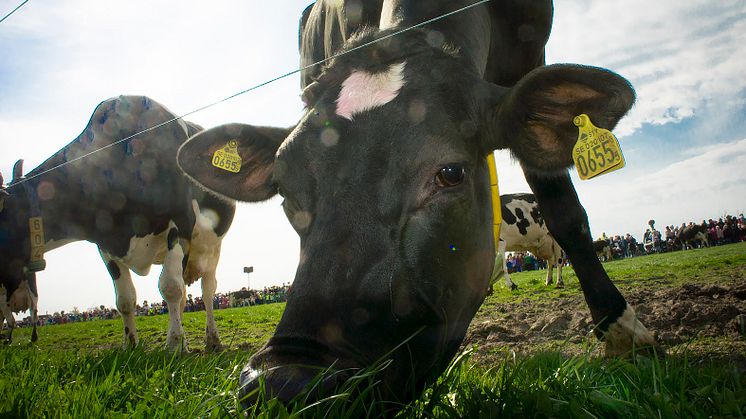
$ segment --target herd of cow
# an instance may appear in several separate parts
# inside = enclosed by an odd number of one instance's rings
[[[474,3],[470,1],[352,0],[318,0],[303,12],[300,28],[300,53],[303,66],[336,56],[325,65],[304,67],[301,79],[306,112],[298,124],[289,128],[258,127],[235,123],[206,130],[184,120],[162,125],[176,116],[148,97],[123,96],[100,103],[81,135],[24,177],[21,164],[16,164],[11,182],[0,191],[0,306],[12,329],[12,310],[30,308],[36,317],[38,260],[32,263],[32,235],[29,220],[42,220],[47,250],[81,239],[95,243],[112,277],[126,345],[136,345],[135,292],[129,271],[144,275],[152,264],[163,264],[158,286],[170,311],[167,345],[172,351],[186,348],[181,321],[185,300],[185,285],[202,278],[203,300],[213,300],[221,240],[231,224],[236,201],[262,201],[280,193],[288,220],[301,238],[301,256],[291,294],[273,338],[253,356],[239,378],[243,403],[251,403],[263,381],[268,393],[286,402],[302,391],[322,369],[330,372],[315,387],[311,397],[330,392],[357,370],[388,356],[393,362],[381,375],[380,396],[405,403],[438,377],[460,346],[470,321],[484,299],[496,271],[489,175],[485,157],[496,149],[509,149],[522,167],[534,195],[503,197],[503,236],[499,249],[516,249],[515,237],[536,237],[523,247],[561,267],[560,246],[573,264],[600,338],[605,340],[607,355],[621,355],[657,344],[605,272],[594,252],[586,215],[567,172],[578,133],[572,118],[585,113],[599,127],[612,129],[634,103],[634,91],[623,77],[603,69],[578,65],[545,65],[544,47],[550,32],[553,10],[550,0],[490,2],[392,37],[396,31]],[[207,349],[221,347],[212,311],[207,309]],[[214,159],[222,152],[233,153],[230,166]]]

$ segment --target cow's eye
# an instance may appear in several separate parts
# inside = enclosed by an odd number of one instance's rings
[[[436,174],[435,179],[436,184],[440,187],[453,187],[458,185],[462,183],[465,176],[465,171],[462,165],[453,164],[452,165],[448,165],[440,169],[438,173]]]

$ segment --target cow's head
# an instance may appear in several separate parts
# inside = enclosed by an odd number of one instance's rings
[[[597,125],[611,129],[633,103],[634,93],[625,79],[605,70],[573,65],[549,66],[532,71],[511,89],[484,82],[452,48],[429,46],[427,33],[420,30],[335,59],[302,94],[308,108],[298,125],[285,131],[230,123],[193,136],[179,151],[178,162],[185,172],[203,186],[223,196],[242,201],[261,201],[278,193],[284,197],[283,209],[301,239],[300,260],[288,303],[274,336],[251,360],[241,379],[242,395],[250,394],[257,387],[257,377],[263,375],[271,393],[286,401],[298,393],[320,369],[330,367],[339,373],[329,375],[320,387],[332,387],[355,370],[387,357],[394,362],[383,373],[381,390],[388,399],[405,401],[416,395],[431,379],[438,376],[457,350],[471,320],[483,300],[494,261],[489,184],[485,155],[498,148],[509,148],[528,170],[556,173],[571,165],[570,151],[578,135],[572,117],[586,112]],[[243,162],[237,175],[211,166],[214,151],[235,139]],[[370,40],[370,34],[351,42],[350,48]]]

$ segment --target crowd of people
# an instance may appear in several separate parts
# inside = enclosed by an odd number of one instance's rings
[[[598,241],[605,241],[611,249],[611,258],[615,259],[680,250],[690,247],[712,246],[746,241],[746,219],[742,213],[736,217],[730,215],[697,223],[683,223],[679,226],[667,225],[662,232],[656,229],[654,219],[648,222],[649,227],[643,234],[642,243],[629,233],[607,237],[605,232]],[[213,309],[223,309],[235,307],[243,307],[287,301],[287,297],[292,288],[289,283],[278,286],[266,287],[262,290],[249,289],[245,287],[238,291],[227,293],[216,293],[212,302]],[[70,312],[61,311],[50,315],[39,315],[39,326],[74,322],[110,319],[118,316],[117,310],[102,305],[82,312],[76,309]],[[513,252],[507,256],[506,264],[509,273],[542,269],[546,269],[546,261],[540,260],[527,252]],[[140,316],[150,316],[168,314],[168,308],[165,300],[157,302],[144,301],[136,306],[136,313]],[[185,312],[205,311],[205,303],[201,297],[188,294]],[[29,325],[30,316],[18,322],[20,326]]]
[[[513,252],[507,255],[506,260],[506,266],[509,273],[537,270],[542,269],[546,269],[547,265],[546,261],[538,259],[529,252],[517,251],[518,252]]]
[[[683,223],[679,226],[666,225],[663,232],[655,228],[655,219],[648,222],[649,227],[643,234],[642,242],[638,243],[635,238],[628,233],[623,236],[617,235],[607,239],[605,232],[599,240],[606,240],[611,248],[613,258],[622,258],[655,253],[660,253],[693,248],[712,246],[741,242],[746,240],[746,219],[742,213],[737,216],[727,215],[716,220],[712,219],[704,220],[700,223]]]
[[[222,309],[238,307],[245,307],[263,304],[267,304],[287,301],[287,296],[291,289],[290,283],[279,286],[265,287],[261,290],[248,289],[244,287],[238,291],[227,293],[216,293],[212,301],[213,309]],[[38,315],[38,326],[61,324],[76,322],[110,319],[120,316],[116,308],[108,308],[102,305],[82,312],[76,308],[69,312],[62,311],[49,315]],[[150,302],[146,300],[141,304],[136,304],[136,316],[155,316],[169,313],[165,299],[159,302]],[[190,312],[205,311],[205,305],[201,296],[193,297],[192,294],[188,294],[184,311]],[[30,316],[17,322],[17,326],[30,326]]]
[[[76,308],[69,312],[64,311],[56,312],[50,315],[46,314],[38,316],[38,326],[48,325],[63,324],[75,322],[111,319],[117,317],[118,313],[116,309],[108,308],[101,304],[99,307],[89,309],[81,312]],[[31,317],[29,315],[16,323],[20,326],[31,326]]]

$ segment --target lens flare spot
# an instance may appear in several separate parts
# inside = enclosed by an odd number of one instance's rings
[[[454,244],[450,244],[452,245],[449,245],[449,250],[452,252],[456,252],[458,250],[456,246]]]
[[[323,336],[325,341],[332,344],[344,341],[341,327],[335,322],[329,322],[323,326],[321,332]]]
[[[339,134],[337,130],[333,128],[330,127],[323,129],[320,135],[320,139],[322,144],[328,147],[331,147],[337,145],[339,140]]]
[[[292,223],[295,228],[299,230],[302,230],[306,228],[310,225],[312,218],[310,213],[304,211],[300,211],[292,215]]]
[[[357,307],[352,312],[352,319],[355,324],[359,326],[366,324],[370,318],[370,313],[365,308]]]
[[[424,121],[426,114],[427,109],[425,104],[422,100],[418,99],[414,99],[410,102],[408,110],[408,114],[410,121],[414,124],[418,124]]]
[[[50,182],[46,181],[41,181],[37,188],[37,193],[39,198],[43,201],[48,201],[53,199],[56,193],[56,189],[54,185]]]

